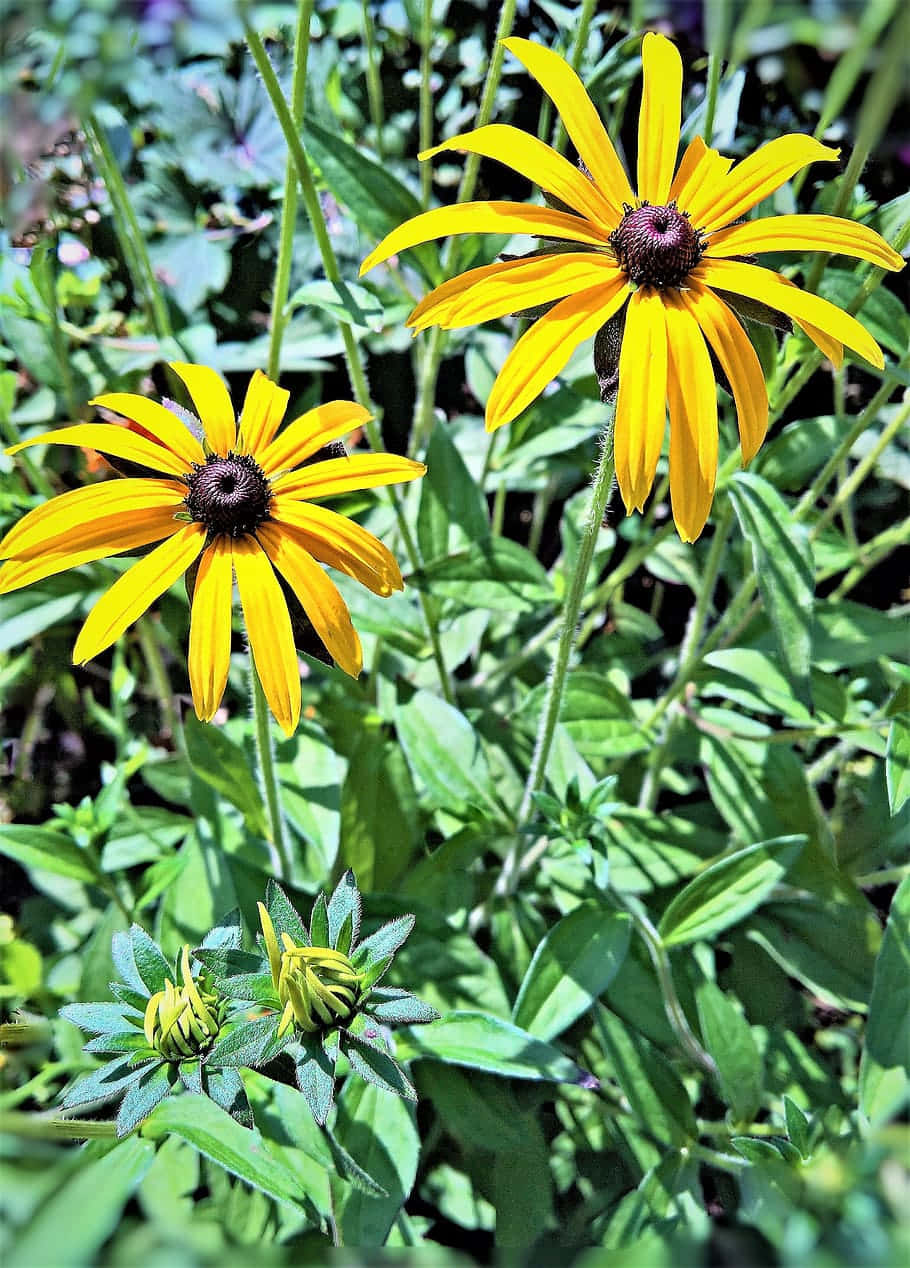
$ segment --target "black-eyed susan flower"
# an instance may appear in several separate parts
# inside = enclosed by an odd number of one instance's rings
[[[398,565],[387,548],[358,524],[318,504],[325,497],[414,479],[424,473],[423,465],[395,455],[366,453],[307,462],[324,446],[361,425],[370,415],[356,403],[335,400],[311,410],[279,429],[290,395],[258,371],[252,376],[238,421],[223,379],[207,366],[173,363],[199,414],[198,434],[169,408],[132,393],[109,393],[90,402],[124,416],[128,427],[107,423],[76,424],[34,437],[8,450],[13,454],[29,445],[53,443],[85,446],[126,463],[138,474],[65,493],[32,510],[0,541],[0,595],[68,568],[155,543],[162,543],[127,569],[92,608],[77,639],[72,660],[81,664],[104,651],[181,575],[190,571],[192,602],[188,663],[194,707],[201,720],[211,721],[222,699],[229,667],[233,582],[235,577],[254,663],[272,712],[288,735],[296,728],[300,710],[300,680],[288,595],[295,596],[324,645],[343,671],[357,677],[363,664],[360,643],[344,600],[320,564],[329,564],[383,597],[403,587]]]
[[[717,467],[717,406],[711,352],[717,358],[733,393],[745,463],[757,452],[768,425],[767,391],[758,358],[727,297],[765,306],[789,317],[838,366],[845,346],[881,369],[883,352],[861,324],[828,301],[800,289],[780,274],[742,259],[764,251],[815,250],[850,255],[895,271],[904,263],[874,230],[844,219],[821,215],[786,215],[739,223],[739,219],[809,163],[837,159],[839,152],[804,134],[778,137],[737,164],[695,138],[676,165],[681,119],[682,62],[672,42],[651,32],[642,41],[643,84],[637,165],[637,196],[582,82],[560,55],[521,38],[503,41],[552,98],[582,163],[578,168],[538,139],[508,125],[492,124],[451,139],[419,156],[424,159],[450,149],[496,159],[540,186],[558,205],[542,207],[506,202],[476,202],[441,208],[418,215],[390,233],[364,261],[362,272],[411,246],[454,233],[529,234],[549,243],[530,256],[472,269],[428,293],[407,321],[417,332],[430,326],[457,328],[544,305],[553,305],[515,344],[493,386],[485,411],[489,431],[517,417],[564,367],[578,344],[596,334],[625,308],[614,433],[616,475],[627,510],[641,509],[651,488],[663,443],[669,405],[671,493],[675,523],[684,540],[700,535],[712,503]]]

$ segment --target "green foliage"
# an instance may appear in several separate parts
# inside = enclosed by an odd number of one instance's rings
[[[404,320],[430,287],[529,244],[481,235],[422,245],[359,280],[359,263],[382,236],[425,208],[454,203],[465,171],[475,199],[529,200],[527,184],[493,163],[440,155],[427,182],[416,151],[477,125],[480,106],[577,158],[545,97],[508,54],[485,90],[493,46],[488,10],[477,4],[320,5],[312,16],[300,137],[339,276],[330,276],[304,198],[284,221],[288,144],[243,34],[248,19],[291,100],[296,5],[47,3],[8,18],[4,235],[0,240],[0,430],[5,445],[94,414],[87,401],[108,390],[188,401],[164,364],[179,359],[217,367],[238,401],[250,372],[268,367],[276,327],[290,419],[329,399],[363,395],[386,449],[426,461],[426,477],[395,494],[353,494],[331,505],[377,535],[400,561],[406,589],[386,598],[339,577],[365,656],[360,679],[302,655],[302,724],[274,745],[277,828],[249,704],[249,653],[235,624],[224,705],[210,725],[197,722],[188,699],[188,593],[178,581],[111,650],[84,667],[70,664],[77,627],[133,557],[99,559],[2,597],[0,659],[4,775],[0,841],[9,914],[0,917],[4,1264],[322,1264],[333,1244],[487,1263],[499,1255],[597,1268],[732,1264],[892,1267],[910,1253],[901,1171],[910,1080],[910,675],[899,550],[906,545],[908,337],[905,276],[798,251],[762,260],[859,317],[886,352],[882,372],[852,358],[836,371],[804,338],[744,319],[768,380],[773,426],[747,472],[737,470],[735,412],[721,385],[718,489],[708,528],[693,546],[674,535],[667,506],[668,443],[644,514],[626,517],[613,495],[596,536],[549,761],[531,781],[565,599],[576,573],[607,409],[585,347],[523,415],[491,437],[482,422],[491,387],[527,317],[411,338]],[[636,4],[520,7],[512,31],[570,56],[632,166],[642,28],[670,31],[687,61],[682,129],[740,160],[783,132],[817,133],[843,153],[773,192],[759,212],[844,215],[906,244],[910,210],[893,118],[909,30],[897,0],[776,6]],[[108,478],[97,456],[52,446],[0,459],[0,534],[51,496]]]

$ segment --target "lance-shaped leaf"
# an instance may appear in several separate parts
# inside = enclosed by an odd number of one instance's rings
[[[417,1100],[416,1091],[394,1059],[378,1045],[371,1042],[365,1035],[359,1036],[346,1032],[342,1040],[342,1048],[351,1065],[352,1070],[367,1081],[385,1090],[412,1100]]]

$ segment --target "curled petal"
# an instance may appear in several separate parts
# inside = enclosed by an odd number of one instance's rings
[[[360,582],[375,593],[385,596],[404,587],[397,561],[386,546],[360,525],[346,517],[319,505],[278,497],[273,500],[272,519],[295,539],[299,545],[321,562],[337,568]]]
[[[764,218],[712,232],[706,258],[726,258],[770,251],[791,250],[823,251],[850,256],[868,261],[882,268],[897,272],[904,267],[904,260],[871,228],[843,218],[820,215],[786,215]]]
[[[276,525],[266,524],[259,529],[259,536],[270,560],[288,582],[300,601],[317,634],[341,669],[352,677],[358,677],[362,667],[362,653],[359,639],[351,621],[348,609],[337,589],[320,566],[292,536]]]
[[[250,380],[241,413],[237,436],[237,452],[258,456],[264,447],[271,442],[284,416],[290,396],[289,392],[279,387],[258,369]]]

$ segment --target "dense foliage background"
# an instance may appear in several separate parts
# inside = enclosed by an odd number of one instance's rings
[[[578,1253],[585,1264],[893,1264],[908,1252],[905,1069],[908,1060],[910,681],[900,549],[907,544],[909,336],[905,275],[791,255],[766,261],[859,315],[887,353],[884,373],[850,360],[836,373],[803,338],[754,329],[775,411],[772,433],[745,479],[726,463],[708,530],[694,547],[674,535],[663,480],[643,516],[626,517],[616,496],[601,533],[547,785],[526,822],[517,817],[605,410],[585,348],[548,393],[490,444],[481,416],[494,375],[514,341],[515,320],[413,341],[403,322],[417,298],[452,271],[444,243],[357,280],[359,263],[382,235],[425,205],[455,200],[463,164],[450,156],[419,166],[417,149],[474,125],[500,14],[471,0],[316,6],[302,135],[345,286],[329,284],[303,207],[296,220],[280,374],[296,412],[350,394],[340,322],[355,333],[387,449],[426,457],[428,473],[403,500],[420,557],[403,594],[381,600],[340,578],[365,648],[366,673],[356,682],[311,656],[303,659],[304,721],[276,750],[294,866],[282,881],[303,907],[352,867],[365,897],[365,927],[411,912],[418,921],[387,982],[414,990],[443,1014],[441,1023],[395,1033],[395,1051],[421,1096],[416,1106],[349,1075],[340,1092],[332,1130],[378,1191],[339,1167],[297,1090],[256,1073],[244,1076],[256,1123],[255,1149],[169,1100],[135,1134],[116,1144],[99,1109],[92,1124],[60,1128],[59,1095],[96,1064],[61,1006],[110,998],[112,936],[138,921],[172,958],[238,906],[249,946],[272,865],[248,713],[248,660],[238,622],[226,705],[210,727],[192,717],[186,672],[187,598],[178,585],[108,654],[74,669],[70,653],[81,618],[128,561],[118,558],[55,576],[4,598],[0,628],[5,911],[0,928],[3,987],[5,1264],[320,1262],[332,1233],[349,1246],[448,1247],[483,1263],[500,1247],[523,1246],[534,1263]],[[192,360],[220,369],[239,400],[251,370],[264,367],[287,166],[286,142],[244,39],[243,15],[213,0],[54,2],[7,12],[2,187],[7,210],[0,262],[0,423],[7,443],[93,413],[85,402],[106,389],[176,396],[165,361]],[[843,148],[840,174],[817,167],[776,194],[766,210],[837,210],[906,246],[910,222],[906,12],[896,0],[634,1],[608,6],[519,3],[513,30],[574,56],[612,135],[634,156],[642,30],[660,29],[677,41],[686,67],[685,134],[703,122],[708,49],[722,64],[713,144],[738,158],[781,132],[816,132]],[[75,449],[1,457],[0,530],[54,493],[112,475],[103,460]],[[528,76],[507,58],[493,114],[550,139],[555,119]],[[287,91],[295,6],[263,3],[248,12]],[[405,559],[388,497],[362,494],[344,505]],[[486,163],[475,196],[528,198],[526,183]],[[459,266],[488,261],[508,243],[474,239],[460,247]],[[737,445],[731,402],[722,391],[721,463]],[[519,843],[526,868],[504,885],[501,865]],[[427,619],[439,630],[445,683],[427,635]]]

